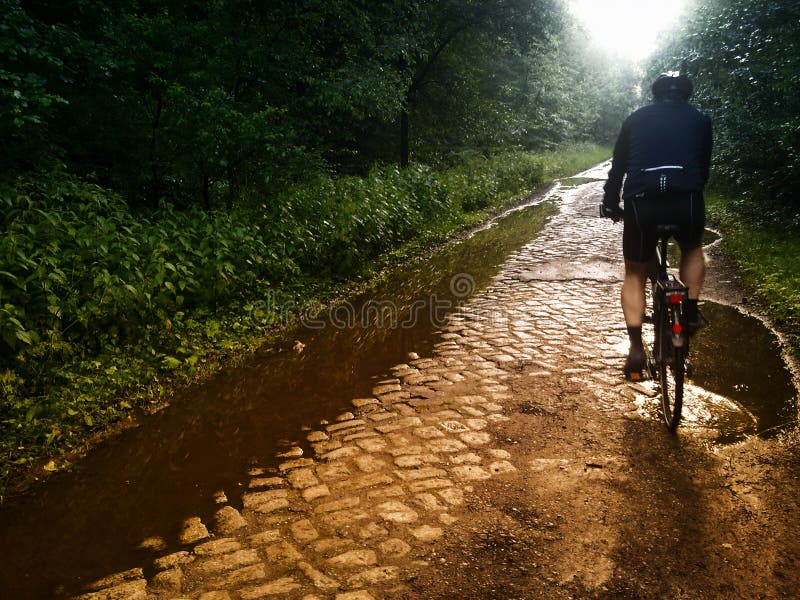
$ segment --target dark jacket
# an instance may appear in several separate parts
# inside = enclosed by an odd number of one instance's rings
[[[687,103],[667,100],[655,103],[644,107],[631,114],[624,123],[614,149],[612,164],[605,187],[604,203],[611,206],[618,206],[623,179],[626,175],[622,198],[647,196],[665,190],[673,192],[701,192],[709,177],[712,145],[712,130],[710,118]]]

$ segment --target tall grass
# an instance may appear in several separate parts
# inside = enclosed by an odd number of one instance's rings
[[[777,324],[800,339],[800,222],[795,222],[784,213],[774,213],[764,205],[752,200],[743,201],[724,196],[711,194],[706,200],[710,220],[721,229],[724,236],[723,243],[728,255],[738,266],[744,281]]]

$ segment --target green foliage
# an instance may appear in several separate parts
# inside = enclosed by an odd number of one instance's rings
[[[447,195],[435,173],[428,167],[414,166],[402,171],[394,167],[375,167],[365,178],[320,176],[314,181],[291,190],[280,198],[279,204],[282,208],[281,224],[290,234],[287,247],[290,255],[305,272],[338,276],[347,276],[371,259],[424,231],[433,219],[446,220],[452,217],[457,207]]]
[[[525,78],[519,83],[525,108],[516,116],[523,118],[515,125],[520,137],[518,142],[530,148],[549,147],[571,141],[589,140],[601,143],[613,143],[624,120],[634,107],[638,99],[636,91],[638,79],[634,65],[614,57],[591,45],[585,34],[574,25],[568,25],[545,46],[538,47],[526,56]]]
[[[208,214],[202,211],[176,212],[167,206],[149,218],[134,215],[117,195],[62,175],[34,180],[21,180],[0,191],[2,237],[0,243],[0,365],[5,395],[0,410],[4,442],[3,455],[16,461],[28,454],[24,448],[54,445],[70,447],[76,441],[64,436],[101,428],[124,413],[113,401],[121,395],[158,395],[160,376],[181,365],[190,376],[197,362],[209,353],[222,351],[232,342],[221,334],[217,319],[232,333],[242,331],[246,317],[216,313],[217,309],[265,293],[271,281],[284,278],[296,270],[290,259],[270,260],[275,240],[246,212]]]
[[[443,181],[446,185],[459,200],[463,209],[467,212],[495,207],[499,201],[505,201],[523,192],[529,191],[564,174],[577,172],[586,165],[598,163],[609,156],[609,149],[587,144],[564,147],[557,151],[535,153],[523,152],[507,152],[486,157],[481,155],[463,156],[461,164],[448,170],[442,174]]]
[[[0,171],[10,175],[63,162],[67,170],[121,193],[130,205],[155,209],[166,200],[177,207],[230,208],[268,194],[273,195],[327,171],[365,174],[378,162],[398,162],[402,113],[410,116],[414,160],[446,161],[465,149],[494,150],[511,144],[529,149],[550,147],[568,141],[592,139],[608,103],[594,103],[612,95],[593,93],[602,71],[577,42],[561,2],[554,0],[436,0],[357,3],[345,0],[256,3],[245,0],[206,0],[151,2],[128,0],[54,3],[50,0],[1,0],[2,14],[0,128],[14,143],[0,146]]]
[[[800,204],[796,191],[800,185],[800,104],[797,91],[800,80],[800,1],[779,2],[732,0],[699,0],[683,26],[651,61],[647,80],[652,81],[658,71],[680,68],[683,61],[696,86],[695,101],[711,116],[715,130],[715,153],[712,164],[712,189],[720,195],[712,195],[708,200],[709,215],[724,233],[724,243],[730,257],[739,267],[745,281],[763,306],[784,331],[797,334],[800,320]]]
[[[429,161],[449,161],[466,149],[506,148],[510,146],[539,150],[582,141],[609,143],[614,140],[624,119],[635,106],[638,77],[633,65],[617,60],[590,46],[584,33],[560,15],[563,21],[557,26],[543,26],[522,45],[496,38],[487,39],[466,35],[456,39],[430,70],[430,80],[418,94],[418,100],[412,112],[412,136],[418,156]]]
[[[411,52],[403,58],[409,72],[409,84],[405,91],[404,106],[411,118],[412,138],[424,153],[439,151],[443,148],[470,146],[488,147],[509,136],[508,118],[518,100],[516,81],[524,70],[522,57],[536,41],[542,42],[561,28],[565,15],[562,4],[550,0],[522,1],[465,1],[440,0],[418,3],[418,15],[411,38]]]
[[[800,208],[795,191],[800,183],[800,101],[797,92],[800,82],[800,3],[796,0],[785,2],[730,0],[701,0],[682,28],[653,59],[649,73],[650,80],[657,71],[679,68],[683,60],[696,85],[696,100],[711,116],[714,122],[716,151],[714,165],[718,183],[733,189],[755,192],[757,196],[778,198],[800,216]]]
[[[713,222],[721,228],[724,236],[723,241],[730,257],[736,262],[746,283],[779,326],[785,331],[800,335],[800,223],[792,223],[782,219],[775,219],[765,214],[748,212],[746,203],[714,194],[707,201],[709,215]]]
[[[211,371],[220,358],[254,345],[263,334],[263,327],[281,323],[283,303],[308,300],[356,276],[366,276],[376,260],[406,243],[442,236],[480,217],[474,210],[506,204],[549,179],[581,169],[608,155],[608,149],[578,147],[538,156],[521,152],[469,159],[465,166],[438,172],[419,165],[402,171],[390,166],[376,167],[365,177],[322,177],[284,192],[276,202],[227,212],[177,211],[168,205],[146,217],[133,211],[118,195],[59,172],[19,179],[0,187],[0,368],[0,457],[3,479],[18,465],[76,447],[93,434],[124,418],[135,405],[158,401],[168,387]]]
[[[0,156],[0,171],[12,166],[11,156],[17,155],[23,164],[31,164],[42,158],[38,155],[47,149],[45,121],[54,113],[56,106],[65,102],[63,97],[49,88],[48,80],[57,77],[63,64],[52,44],[52,39],[38,31],[35,21],[22,8],[19,0],[0,0],[0,137],[3,141],[3,152]]]

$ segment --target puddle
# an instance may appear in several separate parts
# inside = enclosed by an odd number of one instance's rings
[[[716,443],[732,443],[753,435],[774,436],[785,426],[796,424],[798,392],[794,387],[791,374],[781,358],[779,339],[760,320],[744,314],[732,307],[706,301],[702,303],[702,310],[711,323],[696,336],[690,353],[694,376],[685,389],[684,412],[684,426],[705,430],[704,435],[714,439]],[[678,266],[681,254],[674,240],[668,248],[669,265]],[[718,241],[721,235],[712,230],[705,230],[703,242],[706,247]]]
[[[593,177],[572,177],[561,180],[561,187],[565,189],[579,187],[590,183],[594,183],[598,182],[605,181],[606,178],[600,179]]]
[[[791,373],[781,358],[779,339],[760,320],[744,314],[732,307],[706,301],[701,304],[701,309],[710,322],[692,341],[690,357],[693,377],[685,382],[681,431],[690,431],[717,444],[728,444],[740,441],[749,436],[773,437],[786,428],[797,425],[798,391],[794,386]],[[660,397],[657,383],[651,380],[641,384],[648,390],[647,397],[640,395],[636,403],[642,414],[660,421]],[[620,355],[628,351],[627,340],[619,346]]]
[[[797,425],[800,395],[794,386],[792,376],[781,357],[779,340],[760,320],[744,314],[732,307],[704,301],[702,309],[710,321],[709,326],[699,333],[692,346],[693,379],[689,381],[685,391],[684,414],[685,425],[721,444],[732,443],[753,435],[772,436],[789,426]],[[606,162],[564,181],[562,188],[596,183],[605,180],[611,162]],[[706,229],[702,243],[707,247],[718,241],[721,237],[717,231]],[[672,242],[668,250],[669,264],[679,265],[680,254],[676,244]],[[656,418],[655,408],[659,401],[657,397],[645,402],[651,406],[647,412]],[[627,340],[620,348],[620,354],[627,353]],[[653,387],[653,381],[645,387]]]
[[[405,360],[408,351],[429,354],[435,341],[433,334],[449,311],[476,290],[487,285],[510,254],[529,242],[554,211],[552,203],[542,202],[517,209],[463,241],[446,247],[430,260],[401,268],[377,289],[323,316],[327,326],[319,330],[297,329],[287,334],[283,347],[290,348],[295,338],[306,344],[303,352],[258,353],[248,365],[223,373],[203,385],[190,389],[165,410],[145,418],[141,426],[118,435],[95,449],[70,472],[58,473],[39,489],[4,506],[0,512],[0,531],[4,549],[0,569],[0,596],[10,598],[63,597],[103,575],[148,563],[149,551],[135,549],[145,537],[164,536],[171,550],[177,549],[177,528],[184,517],[213,515],[212,493],[223,488],[234,505],[243,491],[249,466],[274,467],[274,455],[287,444],[306,442],[297,438],[303,427],[351,409],[350,399],[371,395],[373,375]],[[391,302],[390,314],[382,313],[384,302]],[[349,322],[355,326],[342,327],[331,324]]]
[[[692,390],[687,399],[687,420],[718,429],[718,443],[728,443],[740,440],[746,435],[775,435],[782,426],[797,423],[797,391],[793,386],[791,373],[781,359],[779,340],[762,322],[731,307],[705,301],[701,309],[711,323],[696,336],[691,349],[693,372],[692,384],[701,390]],[[694,400],[698,400],[696,409],[691,408]],[[711,393],[704,396],[703,389]]]

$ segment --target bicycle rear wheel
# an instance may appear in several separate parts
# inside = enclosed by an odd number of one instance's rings
[[[671,431],[676,430],[681,418],[684,380],[685,376],[685,365],[686,351],[684,347],[677,347],[673,346],[672,327],[669,316],[669,310],[664,306],[661,311],[659,329],[659,343],[657,364],[658,368],[661,393],[662,414],[667,428]]]

